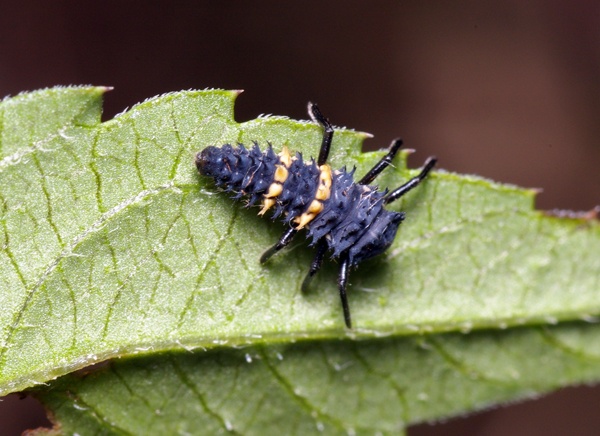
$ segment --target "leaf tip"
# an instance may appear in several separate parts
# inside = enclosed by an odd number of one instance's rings
[[[98,90],[103,93],[113,91],[114,89],[114,87],[112,86],[98,86],[94,88],[98,89]]]
[[[366,132],[359,131],[355,131],[356,136],[357,136],[363,140],[366,139],[373,138],[374,136],[373,134]]]

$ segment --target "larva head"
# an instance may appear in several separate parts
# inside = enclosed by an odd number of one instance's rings
[[[196,156],[195,163],[200,174],[214,178],[220,178],[224,166],[222,149],[214,146],[210,146],[197,153]]]

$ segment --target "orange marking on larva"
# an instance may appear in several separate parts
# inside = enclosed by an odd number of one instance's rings
[[[276,197],[281,194],[283,190],[283,186],[279,183],[275,182],[270,185],[268,192],[263,196],[268,199]]]
[[[317,200],[313,200],[310,205],[306,212],[299,216],[294,219],[294,222],[299,225],[295,228],[299,230],[303,228],[315,218],[323,209],[323,204]]]
[[[299,230],[303,228],[314,219],[316,215],[311,213],[304,213],[298,217],[295,218],[294,221],[297,224],[296,229]]]
[[[319,213],[323,210],[323,205],[320,201],[316,200],[313,200],[311,203],[307,212],[315,215]]]
[[[284,165],[277,165],[276,168],[274,176],[274,181],[279,183],[282,184],[287,180],[288,174],[288,170],[286,166]]]
[[[263,206],[261,210],[258,214],[259,215],[264,215],[270,208],[276,204],[276,200],[275,200],[271,198],[264,198],[263,201]]]
[[[284,146],[281,152],[277,155],[280,157],[280,161],[287,167],[289,168],[291,164],[292,160],[291,156],[287,147],[288,146]]]
[[[331,187],[332,183],[332,176],[331,167],[325,164],[320,166],[319,169],[320,169],[319,184],[315,198],[322,201],[327,200],[330,196]]]

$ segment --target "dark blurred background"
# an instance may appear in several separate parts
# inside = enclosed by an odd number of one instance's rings
[[[537,200],[537,208],[589,210],[600,203],[600,2],[593,0],[422,1],[418,0],[263,2],[201,1],[140,2],[0,1],[0,97],[54,85],[87,84],[115,86],[105,99],[105,120],[142,100],[164,92],[211,87],[246,90],[237,102],[236,117],[240,122],[267,113],[306,119],[306,101],[316,101],[336,125],[347,126],[376,135],[365,143],[368,150],[386,147],[391,139],[402,135],[408,147],[418,149],[410,164],[417,167],[431,153],[439,157],[441,167],[451,171],[476,174],[502,182],[543,189]],[[423,425],[412,428],[409,435],[598,435],[600,429],[599,388],[569,388],[540,400],[480,413],[433,426]],[[0,434],[9,436],[44,423],[44,413],[36,401],[10,396],[0,403]]]

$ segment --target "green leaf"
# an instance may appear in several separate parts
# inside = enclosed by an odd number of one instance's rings
[[[436,419],[506,401],[529,397],[560,386],[597,380],[600,375],[600,329],[580,322],[557,326],[520,328],[474,332],[468,335],[455,333],[361,341],[313,341],[294,344],[249,347],[242,349],[215,349],[200,353],[159,354],[151,358],[116,361],[90,374],[67,376],[41,397],[53,411],[65,434],[216,434],[228,430],[237,434],[314,434],[319,430],[324,434],[398,434],[407,424]]]
[[[351,276],[350,302],[356,329],[345,330],[337,293],[335,264],[321,271],[307,296],[298,290],[312,256],[305,243],[299,243],[264,266],[258,264],[259,253],[275,241],[284,228],[233,202],[196,173],[193,154],[207,145],[256,141],[317,156],[321,132],[315,124],[271,116],[237,124],[232,117],[236,91],[205,91],[174,93],[146,101],[112,120],[100,124],[101,97],[106,88],[58,88],[27,94],[0,102],[0,395],[25,389],[105,359],[155,353],[157,357],[114,364],[107,378],[62,379],[46,395],[62,420],[100,425],[107,432],[131,431],[130,425],[158,425],[154,405],[177,403],[174,391],[197,397],[186,413],[160,421],[169,428],[196,428],[197,412],[217,427],[252,433],[284,414],[296,417],[280,424],[289,429],[319,428],[391,431],[412,422],[443,417],[570,383],[600,379],[595,356],[580,355],[586,341],[597,342],[597,325],[571,322],[591,319],[600,312],[600,226],[594,221],[549,217],[532,209],[534,192],[439,171],[392,208],[408,212],[393,246],[384,256],[364,264]],[[333,167],[356,166],[362,175],[383,153],[359,153],[364,134],[337,129],[331,159]],[[416,172],[407,169],[405,153],[378,180],[380,186],[396,187]],[[119,424],[123,386],[140,401],[146,413]],[[388,416],[373,405],[389,403],[393,395],[400,407]],[[554,337],[575,335],[577,340],[571,349]],[[68,396],[79,391],[89,413],[76,413],[80,398]],[[552,364],[548,371],[539,371],[545,355]],[[226,409],[226,384],[234,405]],[[277,387],[282,400],[268,398]],[[171,352],[198,349],[190,356]],[[245,364],[247,353],[256,365]]]

